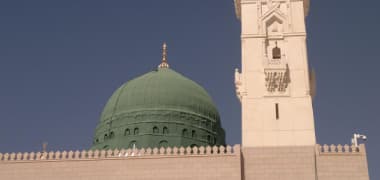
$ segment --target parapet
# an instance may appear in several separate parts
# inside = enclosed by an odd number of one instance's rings
[[[240,145],[236,145],[232,147],[230,146],[198,147],[178,147],[180,148],[174,147],[162,148],[132,149],[99,150],[91,151],[93,150],[72,151],[40,152],[10,153],[0,154],[0,163],[9,162],[43,161],[73,160],[109,159],[128,158],[158,157],[169,157],[192,156],[217,156],[240,155],[241,151],[240,149]]]
[[[361,145],[357,147],[353,145],[331,145],[323,145],[323,146],[318,144],[317,146],[316,144],[316,153],[322,155],[340,155],[338,154],[345,155],[350,155],[348,154],[355,155],[359,155],[366,154],[365,145],[363,144],[359,144]]]

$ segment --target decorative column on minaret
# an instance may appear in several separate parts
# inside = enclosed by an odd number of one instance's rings
[[[241,73],[237,69],[235,73],[235,81],[237,93],[242,105],[242,147],[284,146],[304,146],[315,145],[316,141],[314,123],[312,104],[312,92],[310,79],[315,79],[310,77],[308,65],[306,38],[305,18],[308,12],[309,4],[309,0],[235,0],[236,13],[242,24],[241,40],[242,54],[242,68]]]

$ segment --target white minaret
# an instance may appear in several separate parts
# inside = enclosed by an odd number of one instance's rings
[[[314,78],[309,71],[307,53],[305,19],[308,12],[309,4],[309,0],[235,0],[236,13],[242,24],[241,40],[242,54],[242,68],[241,73],[237,69],[235,74],[237,93],[242,105],[242,147],[287,146],[306,146],[315,145],[316,143],[312,103],[312,96],[314,93]]]

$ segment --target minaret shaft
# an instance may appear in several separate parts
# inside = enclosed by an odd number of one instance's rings
[[[242,145],[246,147],[279,146],[296,146],[315,145],[316,141],[314,123],[310,85],[310,78],[308,66],[306,39],[305,17],[306,7],[308,8],[308,1],[295,1],[285,0],[281,1],[259,0],[255,1],[249,0],[241,0],[235,5],[241,18],[242,28],[241,40],[242,54],[242,68],[241,73],[237,70],[235,73],[237,93],[242,105]]]

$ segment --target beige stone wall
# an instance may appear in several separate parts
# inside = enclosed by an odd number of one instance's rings
[[[22,153],[0,154],[0,180],[10,180],[87,180],[105,179],[110,180],[184,180],[217,180],[221,179],[236,180],[369,180],[366,153],[364,145],[359,147],[334,145],[328,146],[318,146],[265,147],[244,148],[240,151],[240,146],[228,147],[187,148],[132,150],[96,151],[35,153]]]
[[[243,148],[243,154],[244,166],[245,180],[316,180],[315,165],[315,146],[308,146],[304,147],[301,147],[263,147],[247,148]]]
[[[48,155],[45,160],[30,160],[21,156],[19,161],[15,155],[14,160],[0,161],[0,180],[11,180],[72,180],[122,180],[197,180],[217,180],[221,179],[236,180],[241,180],[240,155],[240,150],[233,152],[217,152],[210,150],[203,153],[195,153],[182,149],[182,151],[178,150],[175,154],[156,150],[147,155],[147,154],[142,155],[137,152],[134,157],[130,155],[134,152],[129,152],[127,158],[123,152],[121,157],[116,156],[120,153],[107,155],[103,153],[103,157],[95,158],[93,153],[89,159],[88,155],[75,157],[75,152],[71,158],[59,156],[57,160],[53,160],[57,157]]]
[[[364,144],[358,148],[347,146],[333,146],[326,146],[317,148],[317,154],[316,156],[317,162],[318,180],[369,180],[368,168],[366,152]]]
[[[241,70],[235,70],[235,78],[236,92],[241,102],[242,110],[242,147],[291,146],[314,146],[316,142],[314,119],[313,113],[309,70],[306,39],[305,12],[308,7],[307,0],[278,1],[270,0],[236,0],[235,3],[238,16],[241,17],[241,47],[242,51]],[[274,58],[273,49],[280,49],[280,53]]]

